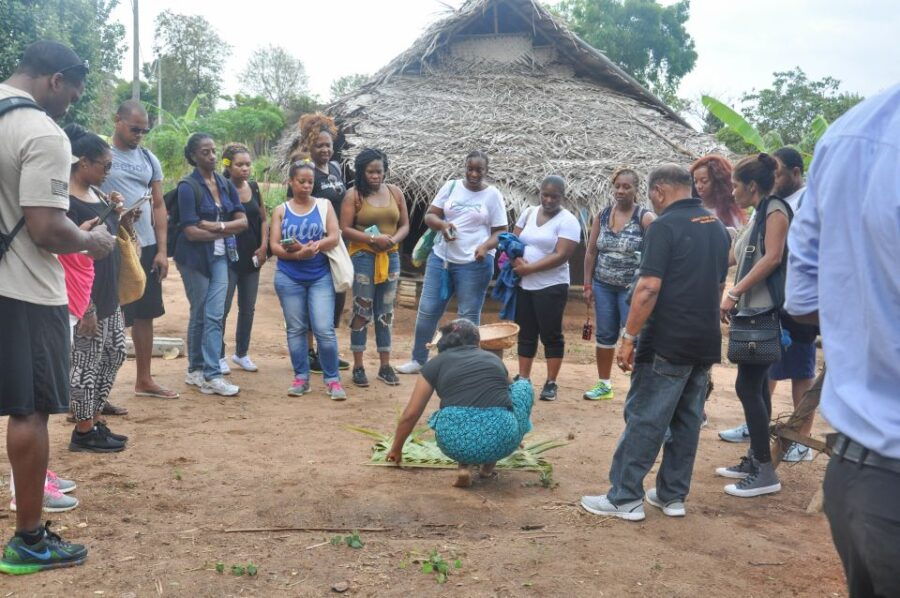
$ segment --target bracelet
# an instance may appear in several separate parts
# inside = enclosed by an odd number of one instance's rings
[[[730,290],[725,293],[727,297],[735,302],[737,302],[740,300],[740,296],[735,296]]]
[[[633,343],[637,341],[638,337],[637,335],[633,335],[629,334],[626,330],[623,330],[622,334],[622,338],[629,341]]]
[[[225,231],[225,223],[221,221],[219,222],[220,226],[220,231],[223,232]]]

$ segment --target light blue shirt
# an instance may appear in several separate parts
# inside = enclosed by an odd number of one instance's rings
[[[112,145],[111,152],[113,161],[111,170],[101,188],[104,192],[118,191],[123,195],[125,207],[129,208],[150,191],[151,182],[161,181],[163,177],[161,166],[156,156],[146,148],[138,148],[131,150],[121,150]],[[141,247],[155,245],[157,241],[152,222],[152,203],[148,203],[141,207],[141,214],[134,226]]]
[[[828,371],[821,401],[821,412],[834,428],[883,456],[900,459],[900,84],[858,105],[832,124],[816,147],[803,202],[790,228],[786,310],[795,316],[818,311]]]

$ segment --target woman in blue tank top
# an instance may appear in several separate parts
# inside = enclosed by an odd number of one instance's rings
[[[325,253],[341,242],[337,216],[329,201],[324,201],[326,218],[324,222],[316,199],[311,196],[315,176],[314,165],[308,161],[299,161],[292,164],[289,171],[289,182],[293,197],[273,211],[270,236],[270,248],[278,260],[274,283],[285,317],[289,350],[295,378],[287,394],[299,396],[309,392],[310,367],[308,350],[307,331],[312,330],[319,348],[319,356],[328,393],[333,400],[346,400],[346,393],[341,385],[338,370],[337,339],[333,329],[335,293],[328,259]]]

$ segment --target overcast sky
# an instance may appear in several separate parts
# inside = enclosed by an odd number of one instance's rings
[[[705,92],[726,100],[735,100],[745,91],[770,85],[773,72],[801,66],[812,79],[830,75],[842,81],[842,89],[869,96],[900,81],[900,0],[758,0],[754,1],[692,0],[687,29],[694,39],[699,57],[694,70],[683,80],[680,95],[692,99]],[[153,19],[163,10],[203,15],[234,48],[223,75],[226,94],[239,91],[238,76],[254,48],[270,43],[283,46],[305,62],[311,92],[327,101],[332,80],[351,73],[374,73],[415,41],[427,25],[446,14],[446,5],[459,6],[463,0],[342,0],[285,2],[276,0],[254,0],[240,4],[208,0],[140,0],[142,62],[153,60]],[[122,77],[131,79],[131,1],[122,0],[112,17],[126,24],[129,52],[123,63]]]

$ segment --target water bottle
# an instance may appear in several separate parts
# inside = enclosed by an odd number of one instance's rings
[[[236,239],[237,238],[233,235],[229,236],[224,239],[225,242],[226,254],[230,262],[234,263],[239,261],[239,257]]]

